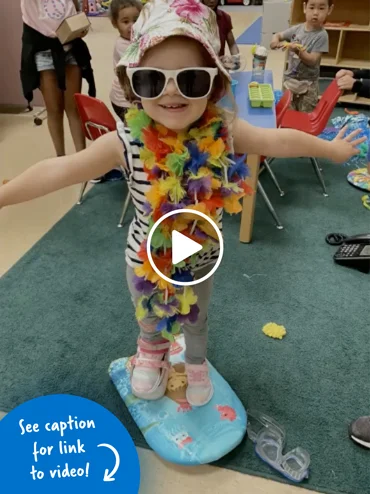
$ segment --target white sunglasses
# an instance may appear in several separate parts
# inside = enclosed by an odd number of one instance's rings
[[[192,67],[175,70],[164,70],[156,68],[146,67],[138,67],[136,68],[127,68],[127,73],[133,92],[138,98],[151,99],[156,99],[163,95],[169,80],[173,80],[179,93],[185,98],[190,99],[199,99],[207,97],[211,92],[214,80],[218,72],[218,68],[196,67]]]

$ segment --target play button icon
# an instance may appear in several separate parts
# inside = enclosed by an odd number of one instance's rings
[[[153,225],[149,232],[146,248],[148,259],[153,269],[161,278],[174,285],[185,286],[195,285],[204,281],[214,274],[221,262],[224,248],[222,235],[216,223],[204,213],[193,209],[178,209],[165,214]],[[152,238],[160,224],[168,218],[174,215],[179,219],[183,213],[183,219],[189,223],[189,215],[191,216],[194,226],[198,223],[203,232],[207,232],[208,237],[213,239],[213,243],[216,247],[217,260],[211,259],[210,265],[214,264],[212,268],[206,275],[200,278],[189,281],[180,281],[172,279],[161,272],[159,268],[153,260],[152,251]],[[185,229],[182,233],[174,228],[171,232],[171,245],[172,253],[170,258],[172,262],[173,267],[197,253],[202,257],[202,251],[204,246],[190,238],[192,231],[187,237]],[[207,251],[203,254],[207,255]]]
[[[177,231],[172,231],[172,264],[175,265],[188,258],[203,249],[201,245],[182,234]]]

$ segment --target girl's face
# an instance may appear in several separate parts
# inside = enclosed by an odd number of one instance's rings
[[[142,99],[141,102],[144,110],[152,119],[168,128],[177,132],[185,131],[203,115],[208,103],[208,97],[194,100],[185,98],[179,93],[173,80],[170,78],[162,96],[156,99]],[[192,67],[209,67],[210,65],[206,63],[202,48],[198,42],[190,38],[173,36],[147,51],[144,56],[139,67],[150,67],[165,70],[174,70]]]
[[[138,19],[140,13],[138,9],[133,6],[122,8],[119,12],[117,20],[113,22],[114,27],[119,31],[121,37],[125,39],[130,40],[131,34],[131,30],[133,25]]]

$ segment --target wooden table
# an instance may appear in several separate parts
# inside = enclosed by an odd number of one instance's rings
[[[264,128],[276,128],[276,120],[275,105],[271,108],[252,108],[249,101],[248,90],[248,85],[252,79],[252,71],[246,72],[238,72],[233,74],[233,78],[238,81],[235,93],[235,98],[238,109],[238,117],[245,120],[252,125]],[[248,155],[247,160],[251,176],[247,178],[246,182],[250,185],[254,192],[251,196],[246,196],[243,200],[243,208],[241,216],[240,241],[244,243],[249,243],[252,239],[257,187],[261,156],[257,155]],[[266,69],[264,82],[273,85],[273,76],[272,71]]]

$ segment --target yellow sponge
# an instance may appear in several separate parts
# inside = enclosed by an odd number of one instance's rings
[[[303,45],[299,43],[293,43],[285,41],[283,43],[284,49],[288,49],[290,46],[294,44],[299,50],[300,51],[305,51],[306,49],[307,48]]]
[[[265,325],[262,329],[263,333],[268,336],[275,339],[281,339],[285,336],[287,332],[285,327],[272,322],[270,322]]]

